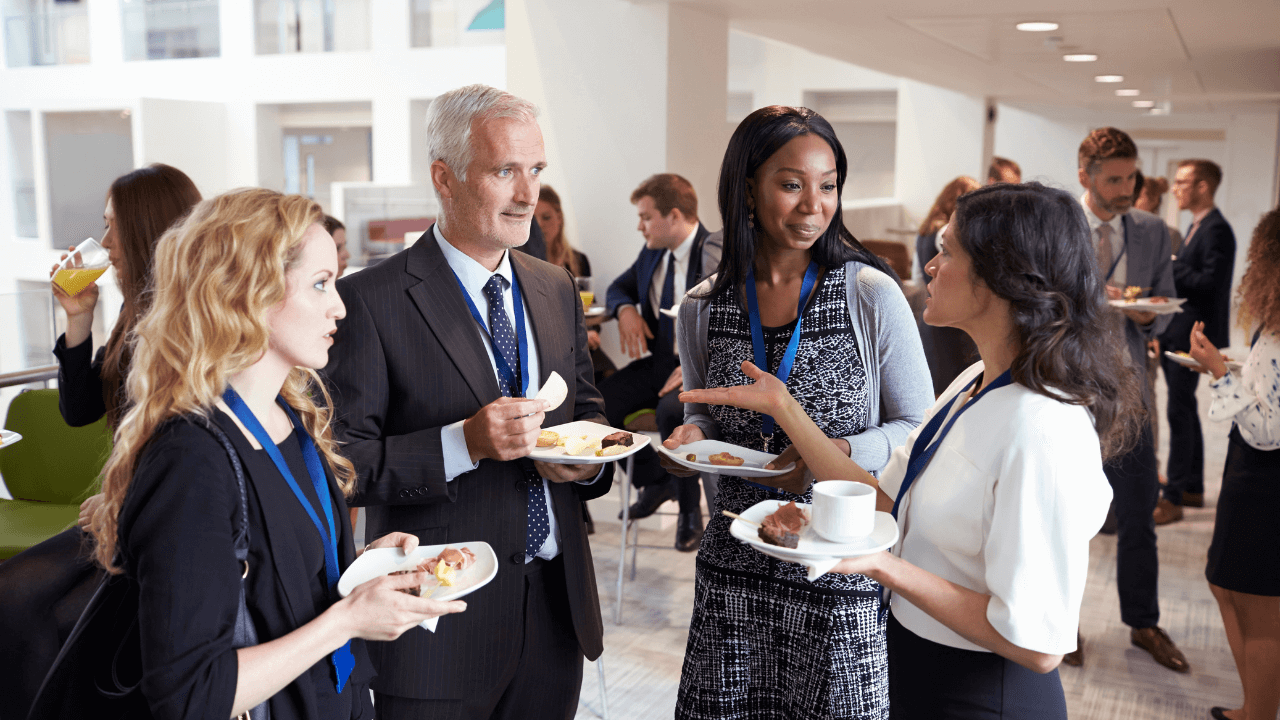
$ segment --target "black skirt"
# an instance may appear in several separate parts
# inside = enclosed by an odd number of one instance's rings
[[[890,708],[890,720],[934,720],[940,718],[951,720],[1068,720],[1065,698],[1057,668],[1046,674],[1037,673],[994,653],[955,648],[922,638],[904,627],[890,613],[887,626]]]
[[[1233,424],[1217,508],[1213,538],[1208,554],[1206,577],[1211,584],[1231,591],[1264,596],[1280,596],[1280,527],[1275,518],[1280,511],[1280,450],[1263,451],[1250,446]]]

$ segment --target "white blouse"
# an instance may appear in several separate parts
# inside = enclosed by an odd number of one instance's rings
[[[930,462],[904,496],[897,516],[902,535],[892,552],[918,567],[979,593],[991,595],[986,617],[1004,638],[1020,647],[1048,654],[1064,654],[1075,649],[1079,615],[1087,575],[1089,543],[1104,521],[1113,493],[1103,472],[1100,445],[1090,413],[1085,408],[1058,402],[1015,383],[987,393],[960,416]],[[967,640],[895,593],[891,602],[894,615],[905,628],[933,642],[974,651],[987,650]],[[924,428],[923,423],[893,455],[880,477],[880,486],[892,499],[897,497],[914,443]],[[926,416],[925,424],[982,371],[981,361],[959,375]],[[950,414],[963,407],[958,400]]]
[[[1245,360],[1239,377],[1229,372],[1210,384],[1213,397],[1209,412],[1210,419],[1218,421],[1234,420],[1242,437],[1251,447],[1265,451],[1280,449],[1280,334],[1273,330],[1263,332]]]

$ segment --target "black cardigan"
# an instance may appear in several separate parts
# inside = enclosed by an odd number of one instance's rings
[[[58,385],[59,389],[59,410],[66,423],[74,428],[92,424],[106,414],[101,373],[105,355],[105,347],[100,348],[95,357],[92,351],[93,346],[92,335],[74,348],[66,348],[65,334],[58,337],[53,352],[59,363]]]
[[[232,514],[239,508],[234,473],[225,450],[207,430],[180,418],[161,426],[141,456],[120,515],[119,543],[125,573],[140,587],[139,611],[144,667],[142,689],[155,718],[228,718],[234,698],[238,664],[232,641],[241,573],[232,545]],[[250,541],[247,604],[261,643],[283,636],[312,620],[328,606],[324,598],[312,596],[316,578],[309,572],[324,563],[311,556],[320,546],[316,530],[264,451],[254,450],[231,418],[219,411],[213,418],[234,443],[245,470],[249,509]],[[326,657],[269,700],[273,720],[319,719],[316,678],[332,683],[333,669]],[[372,718],[368,687],[374,673],[363,641],[351,640],[356,664],[345,691],[353,694],[351,718]],[[344,569],[356,558],[346,504],[326,465],[339,536],[339,564]]]

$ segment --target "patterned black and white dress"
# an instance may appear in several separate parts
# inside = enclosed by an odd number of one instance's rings
[[[865,576],[830,574],[810,583],[803,566],[767,557],[730,536],[724,510],[740,512],[763,500],[774,498],[810,502],[812,494],[796,495],[751,484],[741,478],[723,475],[715,508],[698,553],[694,608],[676,710],[678,719],[774,718],[792,720],[839,718],[880,719],[888,717],[887,664],[884,629],[878,618],[879,585]],[[845,266],[828,269],[804,312],[801,339],[787,388],[829,438],[853,435],[867,429],[869,404],[864,361],[853,332],[846,293]],[[709,307],[707,388],[750,384],[740,369],[741,361],[753,358],[748,316],[732,292],[712,298]],[[728,406],[710,406],[724,441],[777,454],[791,444],[779,428],[763,448],[761,414]],[[764,330],[769,372],[776,373],[795,323]]]

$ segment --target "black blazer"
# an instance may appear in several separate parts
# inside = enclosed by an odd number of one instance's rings
[[[606,299],[608,314],[615,317],[620,306],[627,304],[643,306],[642,315],[654,337],[658,338],[659,324],[657,309],[649,306],[649,290],[653,275],[667,251],[645,247],[640,252],[634,263],[609,286]],[[691,290],[704,278],[717,270],[720,256],[722,233],[716,233],[716,238],[709,243],[708,239],[712,234],[699,222],[690,253],[686,273],[686,290]],[[704,252],[709,256],[704,259]]]
[[[92,336],[74,348],[67,348],[65,334],[58,337],[53,352],[59,363],[58,383],[59,389],[59,410],[65,422],[72,427],[80,427],[92,424],[106,414],[106,409],[101,371],[104,361],[106,347],[100,348],[94,356]]]
[[[126,575],[140,586],[139,615],[144,670],[143,692],[155,718],[230,717],[239,665],[232,644],[242,568],[234,556],[232,519],[239,506],[235,475],[224,447],[205,429],[179,418],[160,427],[140,458],[119,517],[120,550]],[[255,451],[231,418],[217,411],[213,419],[232,440],[246,473],[250,537],[246,602],[261,644],[283,636],[312,620],[328,605],[312,596],[313,578],[305,568],[317,566],[308,549],[321,548],[316,530],[265,452]],[[327,657],[269,700],[273,719],[318,718],[315,679],[331,680],[333,671]],[[367,689],[374,671],[363,641],[351,640],[356,663],[346,689],[353,697],[352,719],[373,717]],[[356,558],[346,505],[331,472],[326,468],[330,493],[335,501],[340,566],[344,569]]]
[[[429,229],[423,240],[376,266],[341,279],[337,285],[348,314],[339,324],[325,373],[337,408],[335,430],[359,474],[355,504],[367,507],[367,537],[377,537],[394,530],[415,533],[424,545],[482,540],[492,545],[501,563],[491,584],[467,597],[467,612],[442,619],[435,634],[414,628],[393,643],[369,643],[378,674],[375,690],[400,697],[442,699],[492,692],[502,676],[514,671],[524,636],[524,552],[527,518],[527,496],[519,463],[482,460],[477,469],[445,483],[441,428],[467,418],[500,396],[494,371],[451,269]],[[580,298],[567,271],[518,252],[508,254],[521,287],[536,339],[542,383],[555,370],[567,381],[569,397],[544,420],[547,427],[575,420],[603,419],[603,400],[594,385]],[[590,485],[551,483],[551,498],[560,531],[568,594],[577,640],[588,659],[602,653],[602,629],[597,586],[579,500],[606,494],[611,485],[607,476]]]
[[[1236,242],[1232,228],[1216,206],[1205,217],[1189,242],[1185,241],[1172,266],[1177,295],[1188,300],[1182,307],[1183,312],[1174,315],[1167,329],[1161,336],[1161,343],[1171,350],[1189,351],[1189,337],[1193,324],[1198,321],[1204,321],[1206,337],[1219,348],[1226,347],[1230,341],[1229,317]]]

